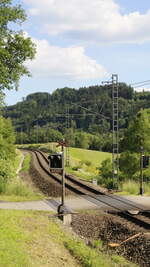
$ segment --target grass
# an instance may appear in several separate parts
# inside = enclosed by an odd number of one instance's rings
[[[140,187],[139,182],[130,180],[129,180],[125,182],[121,185],[120,190],[121,188],[121,192],[117,193],[119,194],[124,195],[139,195],[139,189]],[[144,190],[144,195],[150,195],[150,183],[145,183],[143,184]]]
[[[90,181],[98,175],[98,172],[97,167],[101,166],[102,161],[108,158],[112,157],[111,153],[97,151],[78,148],[74,148],[70,147],[69,149],[70,155],[70,167],[66,167],[66,171],[73,174],[78,177],[88,181]],[[49,143],[47,144],[39,144],[25,145],[22,147],[31,147],[40,149],[49,153],[51,153],[51,151],[60,151],[60,147],[56,147],[57,143]]]
[[[0,210],[0,248],[1,246],[0,255],[0,266],[28,267],[32,266],[43,267],[51,267],[55,266],[59,267],[63,266],[76,267],[80,266],[91,267],[132,267],[136,265],[128,262],[121,257],[113,255],[104,254],[96,249],[86,246],[85,243],[75,236],[65,230],[60,223],[56,223],[56,219],[48,219],[49,213],[45,212],[31,211],[20,211]]]
[[[23,163],[22,169],[21,170],[25,172],[28,172],[30,168],[30,166],[31,156],[28,152],[25,156]]]
[[[16,172],[17,170],[22,158],[22,154],[17,148],[16,150],[16,155],[14,163],[14,168]]]
[[[22,180],[21,179],[21,178],[16,175],[15,177],[14,177],[6,184],[4,192],[0,194],[0,200],[7,201],[27,201],[43,199],[44,197],[43,195],[35,190],[35,188],[29,184],[28,184]],[[30,166],[30,155],[28,154],[26,154],[23,164],[22,172],[23,171],[27,173],[28,173]],[[16,158],[14,164],[15,171],[17,171],[19,165],[22,158],[22,154],[18,149],[17,151]]]
[[[111,158],[112,157],[111,153],[103,152],[92,150],[83,149],[77,148],[70,148],[70,154],[72,159],[78,162],[81,161],[90,161],[93,166],[98,167],[100,166],[102,161],[108,158]]]
[[[108,158],[111,158],[111,154],[109,153],[102,152],[98,151],[84,149],[76,148],[70,148],[70,168],[66,168],[67,172],[71,173],[77,176],[78,177],[88,181],[90,181],[98,175],[98,170],[97,168],[101,166],[102,161]]]

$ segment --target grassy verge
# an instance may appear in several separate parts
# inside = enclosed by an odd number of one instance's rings
[[[108,158],[112,158],[111,153],[102,152],[98,151],[69,147],[70,155],[70,167],[67,167],[66,170],[69,173],[71,173],[78,177],[88,181],[90,181],[98,175],[98,172],[97,167],[100,167],[102,161]],[[49,153],[51,153],[51,151],[59,151],[61,147],[57,148],[55,143],[49,143],[47,144],[38,144],[26,145],[23,147],[37,148]]]
[[[44,212],[30,211],[10,211],[0,210],[0,242],[1,246],[0,255],[0,265],[8,267],[10,266],[21,267],[39,266],[40,267],[46,266],[51,267],[55,266],[60,267],[64,266],[75,267],[81,266],[90,267],[132,267],[136,265],[128,262],[121,257],[113,255],[108,255],[104,254],[97,249],[86,246],[83,241],[76,237],[73,237],[71,233],[66,232],[54,219],[48,219],[48,213]]]
[[[117,194],[126,195],[139,195],[139,190],[140,186],[138,182],[136,181],[129,180],[125,182],[120,186],[121,192],[120,194],[120,192]],[[144,194],[146,195],[150,195],[150,183],[145,183],[143,184],[144,190]]]
[[[29,154],[30,153],[26,154],[24,159],[23,164],[21,171],[28,172],[30,168],[31,155]]]
[[[5,187],[5,191],[0,194],[0,200],[7,201],[22,201],[37,200],[42,199],[45,197],[43,195],[35,190],[31,184],[24,182],[21,178],[16,175],[12,178],[10,176],[10,180],[7,183]],[[27,174],[29,170],[30,166],[30,155],[28,154],[26,154],[23,164],[22,172],[23,171]],[[17,150],[17,154],[14,163],[15,172],[16,172],[19,166],[20,162],[22,158],[22,154],[21,152]]]

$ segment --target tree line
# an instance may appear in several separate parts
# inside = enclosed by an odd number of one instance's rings
[[[55,90],[52,94],[46,93],[37,93],[31,94],[15,105],[7,107],[4,109],[3,113],[6,118],[11,118],[17,134],[17,143],[36,143],[56,141],[60,138],[66,138],[70,145],[80,147],[105,151],[111,152],[112,146],[112,89],[110,85],[101,86],[100,84],[96,86],[93,86],[76,89],[70,88],[63,88]],[[150,105],[150,93],[146,92],[138,93],[133,90],[133,88],[123,83],[119,83],[119,132],[120,140],[122,140],[125,131],[132,120],[141,109],[147,109]],[[82,145],[79,140],[82,139]],[[122,150],[122,145],[119,146]]]

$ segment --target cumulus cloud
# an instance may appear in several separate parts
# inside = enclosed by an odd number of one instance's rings
[[[97,42],[142,42],[150,40],[150,33],[149,29],[150,21],[150,9],[144,14],[140,14],[138,11],[127,14],[122,14],[119,5],[113,0],[64,0],[24,0],[25,3],[29,5],[29,14],[35,19],[37,23],[41,24],[42,28],[50,35],[55,35],[62,34],[68,37]]]
[[[27,65],[33,75],[40,78],[52,78],[75,79],[92,79],[105,77],[108,74],[105,68],[94,60],[89,57],[85,54],[85,49],[81,46],[63,48],[56,46],[51,46],[47,40],[41,40],[33,39],[36,44],[37,48],[37,53],[36,58],[32,61],[27,62]]]

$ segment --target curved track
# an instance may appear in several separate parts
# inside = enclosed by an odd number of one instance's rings
[[[122,197],[109,194],[103,190],[97,189],[96,187],[88,185],[87,183],[79,180],[71,175],[66,174],[65,177],[65,184],[66,188],[67,188],[73,192],[92,202],[98,206],[102,203],[105,205],[105,210],[114,213],[128,221],[129,221],[147,230],[150,230],[150,212],[146,210],[146,208],[145,207],[134,202],[126,199]],[[38,150],[32,150],[33,153],[35,153],[37,159],[40,166],[49,176],[60,184],[61,184],[61,177],[59,174],[55,174],[55,175],[49,172],[49,162],[47,156],[42,152]],[[139,211],[141,215],[134,215],[134,216],[127,211],[135,211],[133,212]]]

